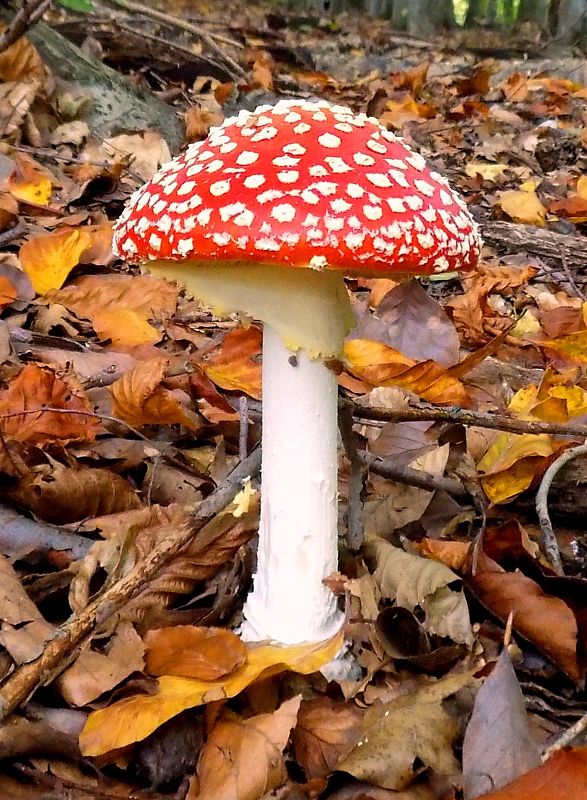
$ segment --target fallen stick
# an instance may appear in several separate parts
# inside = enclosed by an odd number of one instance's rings
[[[91,634],[94,629],[102,625],[119,610],[153,577],[170,558],[180,552],[207,523],[233,500],[247,477],[256,475],[260,471],[261,457],[260,447],[257,447],[234,469],[220,486],[202,502],[185,526],[171,533],[154,547],[147,557],[142,560],[126,575],[98,596],[80,613],[74,615],[56,630],[54,637],[47,642],[41,655],[36,659],[17,668],[0,687],[0,722],[4,721],[10,714],[29,698],[36,689],[51,682],[69,664],[77,649]]]

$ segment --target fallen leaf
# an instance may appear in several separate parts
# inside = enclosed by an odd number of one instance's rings
[[[285,702],[275,712],[243,719],[227,709],[216,724],[203,748],[197,768],[198,781],[192,783],[185,800],[256,800],[278,788],[287,778],[283,753],[292,729],[295,725],[302,696],[296,696]]]
[[[30,279],[34,289],[37,293],[42,295],[52,289],[60,289],[72,269],[79,264],[82,254],[91,245],[91,236],[82,228],[75,229],[64,228],[57,231],[31,239],[24,243],[20,249],[19,256],[23,269]]]
[[[47,71],[37,49],[26,37],[22,36],[0,54],[0,81],[5,82],[19,81],[30,82],[36,82],[40,85],[46,79]],[[3,21],[0,25],[0,32],[6,31],[6,25]]]
[[[498,199],[498,203],[504,212],[515,222],[526,224],[534,225],[542,227],[545,223],[546,209],[541,202],[537,195],[533,192],[527,192],[519,190],[509,190],[501,193]]]
[[[255,680],[288,671],[310,674],[317,671],[335,656],[342,644],[343,636],[342,631],[329,641],[304,645],[280,647],[271,645],[262,645],[247,648],[247,663],[226,678],[215,681],[199,681],[194,679],[163,676],[159,679],[159,692],[155,696],[140,695],[126,698],[105,709],[91,713],[80,737],[80,747],[85,755],[99,755],[143,739],[166,721],[187,708],[235,696]]]
[[[320,697],[302,702],[298,715],[298,721],[293,736],[293,743],[296,760],[304,770],[308,780],[328,776],[357,743],[360,738],[364,712],[352,703],[339,701],[326,697]]]
[[[165,377],[168,361],[164,356],[137,363],[135,367],[112,384],[110,390],[113,400],[112,413],[135,427],[152,424],[159,425],[182,424],[195,431],[200,425],[198,415],[180,401],[180,396],[161,385]]]
[[[144,639],[147,648],[146,659],[146,671],[155,676],[172,675],[210,681],[217,680],[231,673],[245,664],[247,651],[245,644],[232,631],[213,627],[198,627],[187,625],[179,625],[171,628],[163,628],[149,631]]]
[[[33,205],[48,206],[52,194],[53,182],[49,172],[38,164],[31,158],[23,154],[17,154],[14,158],[15,168],[8,180],[7,187],[10,193],[19,201]]]
[[[463,746],[463,765],[465,800],[472,800],[489,789],[502,787],[540,764],[540,748],[532,736],[524,699],[507,648],[504,648],[491,673],[477,693],[471,718],[466,729]]]
[[[100,428],[99,420],[89,413],[76,415],[75,411],[91,412],[87,398],[77,389],[61,378],[50,368],[28,363],[10,383],[7,389],[0,393],[0,429],[6,439],[40,446],[56,442],[63,444],[73,441],[93,441]],[[44,406],[63,410],[63,414],[56,411],[43,411]]]
[[[443,709],[443,700],[459,691],[471,680],[471,672],[451,676],[396,698],[389,702],[376,704],[367,709],[364,720],[362,738],[348,756],[338,765],[338,769],[383,788],[399,790],[406,788],[416,776],[416,760],[443,776],[458,771],[458,765],[451,749],[459,730],[458,723]]]
[[[152,326],[140,315],[135,311],[122,308],[98,310],[93,315],[92,324],[99,338],[103,340],[109,339],[115,348],[125,348],[145,344],[154,344],[160,341],[162,337],[162,333]]]
[[[584,794],[587,783],[587,746],[582,747],[566,748],[557,752],[542,765],[520,777],[515,781],[500,789],[481,796],[476,800],[555,800],[579,800]]]
[[[225,390],[243,392],[256,399],[260,399],[262,391],[261,367],[262,331],[254,325],[247,328],[238,328],[226,334],[219,345],[208,355],[203,358],[200,364],[203,371],[211,381]]]

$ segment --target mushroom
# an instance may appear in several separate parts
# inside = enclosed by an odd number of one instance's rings
[[[233,116],[156,173],[152,180],[135,193],[117,223],[114,238],[115,253],[131,262],[148,262],[148,271],[175,280],[221,317],[236,311],[263,322],[263,404],[261,513],[257,565],[253,589],[244,605],[243,637],[292,644],[327,639],[339,629],[343,620],[334,595],[323,583],[337,565],[337,379],[328,362],[341,356],[344,337],[354,324],[343,276],[388,276],[426,274],[473,268],[481,246],[477,228],[465,205],[440,174],[427,168],[424,158],[372,118],[324,101],[284,100]]]

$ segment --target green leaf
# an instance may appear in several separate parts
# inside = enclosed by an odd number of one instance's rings
[[[74,11],[79,12],[90,12],[94,10],[94,7],[91,0],[58,0],[59,5],[60,5]]]

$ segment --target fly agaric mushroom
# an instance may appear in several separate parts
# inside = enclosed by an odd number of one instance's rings
[[[243,635],[250,640],[268,639],[287,644],[324,640],[338,630],[343,620],[333,593],[322,582],[337,566],[337,380],[326,362],[341,355],[344,338],[354,324],[343,276],[399,276],[472,269],[481,249],[477,228],[463,201],[452,191],[444,177],[428,168],[423,158],[372,118],[323,101],[283,100],[231,118],[166,166],[133,195],[115,228],[114,247],[117,254],[133,262],[149,262],[148,270],[178,282],[221,317],[237,311],[263,322],[263,403],[261,516],[255,585],[245,604]]]

